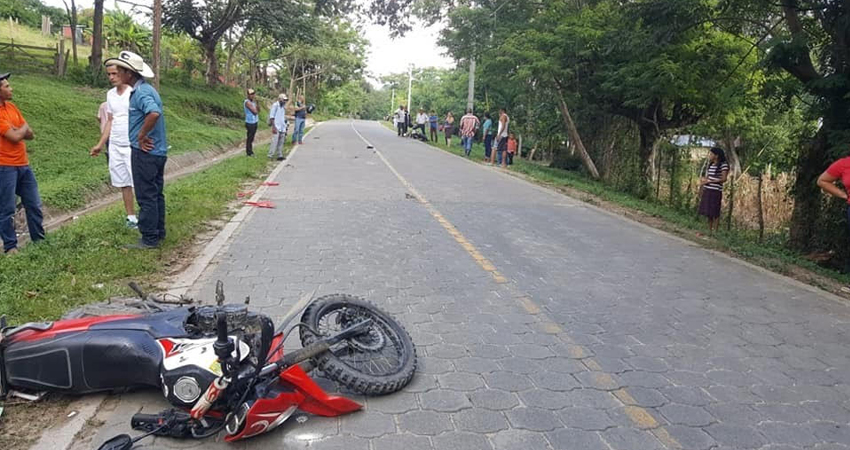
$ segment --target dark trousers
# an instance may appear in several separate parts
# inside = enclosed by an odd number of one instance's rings
[[[418,124],[413,127],[414,130],[419,129],[420,129],[423,136],[425,136],[425,125],[423,124]]]
[[[15,231],[14,218],[16,210],[16,198],[19,196],[25,209],[30,238],[34,242],[44,239],[43,218],[37,183],[33,173],[29,166],[0,166],[0,238],[2,236],[4,253],[17,247],[17,239]]]
[[[166,206],[164,192],[164,168],[168,157],[151,155],[133,147],[131,159],[135,196],[139,207],[138,228],[142,236],[142,242],[147,245],[155,246],[166,237],[165,222]]]
[[[399,122],[398,124],[397,122],[397,134],[398,136],[402,136],[404,133],[404,124],[403,122]]]
[[[438,131],[436,127],[431,127],[430,129],[430,133],[431,141],[436,142],[437,142],[438,138]]]
[[[257,129],[258,124],[256,123],[251,124],[246,122],[245,126],[247,131],[246,144],[246,154],[249,156],[253,155],[253,143]]]
[[[492,135],[488,135],[484,137],[484,142],[485,158],[489,159],[491,156],[493,140],[493,136]]]

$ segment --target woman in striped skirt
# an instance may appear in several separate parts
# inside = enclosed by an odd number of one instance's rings
[[[710,233],[713,233],[718,227],[721,210],[722,191],[723,185],[727,180],[729,169],[724,151],[716,147],[710,148],[709,157],[710,161],[705,176],[701,178],[700,183],[702,191],[701,200],[699,206],[699,214],[708,218],[709,228]]]

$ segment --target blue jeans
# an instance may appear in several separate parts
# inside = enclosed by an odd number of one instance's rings
[[[44,239],[43,218],[37,183],[33,173],[29,166],[0,166],[0,237],[2,237],[4,251],[6,252],[17,247],[17,240],[14,223],[14,218],[16,207],[16,197],[20,196],[25,209],[30,238],[34,242]]]
[[[164,192],[164,168],[168,157],[152,155],[133,147],[131,157],[131,163],[135,195],[139,207],[138,228],[142,236],[142,242],[147,245],[156,246],[166,237],[165,225],[166,207]]]
[[[297,118],[296,116],[295,120],[294,129],[291,142],[294,144],[303,141],[303,137],[306,119],[307,118]]]
[[[473,142],[473,138],[474,137],[470,136],[468,137],[462,137],[461,140],[463,146],[465,151],[465,155],[469,157],[471,150]]]

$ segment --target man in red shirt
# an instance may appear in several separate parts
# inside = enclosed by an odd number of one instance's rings
[[[34,134],[16,106],[11,101],[13,91],[8,80],[10,73],[2,73],[0,77],[0,237],[3,241],[4,253],[17,253],[17,240],[14,223],[16,197],[20,196],[25,210],[30,237],[33,242],[44,239],[43,219],[37,183],[28,161],[25,140],[33,140]]]

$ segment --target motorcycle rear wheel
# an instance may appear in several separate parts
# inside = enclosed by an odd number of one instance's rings
[[[318,337],[302,326],[300,333],[302,345],[307,346],[319,339],[336,333],[365,319],[370,319],[373,323],[368,332],[351,339],[315,358],[317,365],[326,376],[359,393],[370,395],[384,395],[398,391],[408,384],[414,375],[417,363],[416,350],[411,338],[403,326],[388,314],[364,299],[346,294],[332,294],[318,299],[309,305],[302,314],[302,322],[318,332]]]

